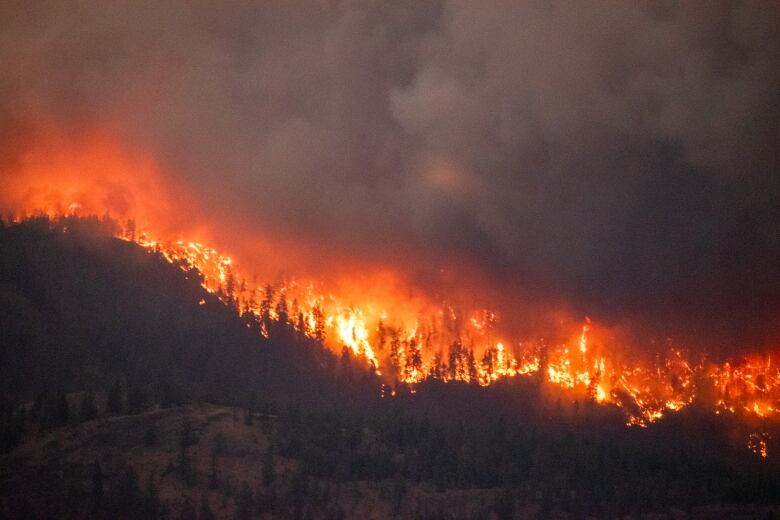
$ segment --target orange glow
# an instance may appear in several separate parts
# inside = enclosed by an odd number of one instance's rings
[[[411,386],[428,378],[488,385],[501,379],[543,374],[545,382],[601,404],[617,406],[625,412],[627,425],[644,427],[662,418],[666,413],[679,411],[693,403],[699,390],[718,397],[713,404],[715,412],[743,413],[763,417],[775,417],[780,403],[780,371],[772,365],[771,356],[748,358],[738,365],[705,363],[704,358],[694,363],[681,349],[673,348],[657,361],[642,361],[633,356],[630,363],[620,362],[617,353],[595,338],[597,330],[588,317],[572,340],[578,347],[572,350],[567,343],[546,345],[535,342],[518,342],[513,349],[506,348],[506,341],[497,340],[499,320],[495,312],[484,310],[474,313],[461,331],[454,335],[445,332],[456,313],[449,307],[436,307],[419,296],[405,301],[386,292],[386,300],[374,299],[381,290],[361,300],[354,294],[347,301],[330,293],[316,291],[314,284],[303,285],[293,282],[277,287],[268,308],[274,308],[281,301],[294,302],[305,335],[323,340],[336,351],[346,346],[353,355],[365,360],[379,375],[381,366],[389,366],[384,375]],[[247,286],[244,278],[231,271],[232,260],[201,244],[180,241],[166,245],[142,237],[135,240],[148,249],[158,251],[171,262],[184,260],[184,265],[197,267],[204,275],[204,286],[230,304],[233,297],[237,308],[249,310],[261,319],[263,310],[255,303],[263,297],[261,289]],[[399,282],[389,277],[380,286],[387,290]],[[227,279],[233,279],[232,285],[243,289],[224,291]],[[278,321],[279,315],[270,310],[269,317]]]
[[[547,383],[601,404],[617,406],[625,412],[627,425],[644,427],[671,412],[677,412],[692,404],[697,397],[697,385],[709,385],[702,392],[717,397],[713,410],[762,416],[776,416],[780,399],[780,371],[772,365],[771,356],[750,358],[739,364],[714,365],[702,359],[694,363],[681,349],[673,348],[656,361],[642,361],[633,356],[630,363],[620,362],[617,352],[598,340],[597,329],[587,317],[572,342],[578,347],[571,349],[567,343],[547,345],[536,342],[518,342],[510,349],[506,340],[500,340],[498,313],[486,309],[474,313],[457,333],[446,332],[457,314],[449,307],[437,307],[418,295],[405,301],[390,291],[400,282],[388,274],[386,279],[372,292],[361,299],[354,293],[344,297],[317,288],[314,284],[287,283],[278,285],[268,307],[273,310],[283,299],[285,307],[292,302],[298,316],[290,316],[291,321],[301,320],[300,327],[307,336],[323,340],[337,352],[345,346],[353,355],[363,359],[379,373],[398,382],[413,385],[428,378],[488,385],[501,379],[542,374]],[[165,245],[141,236],[135,240],[147,249],[160,251],[170,262],[184,260],[184,265],[197,267],[204,275],[204,287],[240,309],[247,309],[262,319],[262,308],[256,303],[264,297],[261,288],[248,286],[245,278],[232,270],[232,259],[198,243],[179,241]],[[281,318],[272,310],[267,314],[273,321]],[[228,279],[234,288],[225,292]]]
[[[765,433],[751,433],[748,438],[747,446],[750,451],[761,458],[765,460],[768,456],[768,441],[770,438],[769,434]]]
[[[397,270],[373,266],[360,270],[330,254],[322,257],[340,264],[337,273],[317,282],[282,278],[268,289],[248,273],[246,255],[241,263],[209,244],[211,235],[220,237],[219,229],[208,224],[186,190],[164,181],[152,158],[122,150],[108,134],[95,133],[75,141],[51,134],[26,155],[16,170],[3,173],[4,189],[0,194],[0,206],[17,217],[38,212],[50,215],[109,214],[121,222],[120,238],[135,242],[183,268],[197,267],[203,277],[203,287],[243,315],[255,316],[262,335],[269,336],[269,324],[286,320],[302,334],[323,342],[337,352],[344,350],[363,360],[386,380],[381,395],[393,397],[399,384],[413,385],[427,379],[487,385],[506,378],[535,377],[577,399],[585,399],[622,409],[628,425],[644,427],[699,400],[717,412],[773,418],[780,417],[780,371],[768,354],[717,365],[674,346],[656,358],[641,358],[611,331],[586,317],[580,324],[567,315],[550,335],[567,341],[530,340],[504,328],[501,308],[456,310],[458,305],[432,298],[411,286]],[[288,245],[270,245],[272,239],[240,230],[231,230],[232,249],[255,253],[275,266],[294,265],[294,252],[305,250]],[[188,239],[167,239],[186,234]]]
[[[128,153],[119,146],[111,135],[104,132],[94,131],[76,140],[56,132],[41,131],[35,144],[22,155],[18,164],[11,170],[2,171],[3,189],[0,193],[0,207],[18,217],[33,213],[53,215],[68,214],[72,215],[107,214],[123,222],[131,218],[153,227],[160,233],[167,233],[173,229],[192,232],[185,218],[176,219],[182,208],[192,204],[184,189],[178,186],[174,188],[164,181],[153,158],[140,153]]]

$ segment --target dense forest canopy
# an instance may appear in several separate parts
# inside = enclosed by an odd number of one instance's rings
[[[141,414],[199,403],[238,407],[261,419],[274,456],[291,463],[310,482],[401,482],[410,488],[430,482],[438,493],[470,489],[496,489],[496,507],[528,502],[551,509],[551,501],[570,511],[638,511],[677,505],[694,506],[719,502],[774,503],[778,494],[778,465],[772,451],[766,460],[755,451],[760,441],[771,450],[778,431],[773,421],[753,416],[717,416],[695,405],[646,429],[626,428],[619,412],[553,392],[538,379],[509,380],[488,387],[429,379],[392,397],[382,394],[382,380],[347,349],[338,357],[317,340],[297,332],[294,321],[273,322],[267,338],[259,332],[258,326],[202,287],[200,273],[114,236],[115,224],[108,219],[67,217],[53,221],[43,216],[4,226],[0,231],[0,306],[3,451],[8,452],[1,478],[12,478],[13,455],[39,437],[107,418]],[[257,508],[267,492],[301,493],[297,483],[280,478],[276,484],[261,484],[254,490]],[[204,479],[205,468],[195,467],[189,477],[178,471],[160,478]],[[8,512],[24,504],[18,494],[2,497]],[[72,513],[89,504],[88,492],[81,503],[57,506]],[[282,500],[272,507],[291,507]]]

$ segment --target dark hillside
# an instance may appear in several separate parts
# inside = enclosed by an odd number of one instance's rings
[[[64,219],[54,223],[42,217],[0,230],[0,382],[4,399],[11,404],[33,401],[43,394],[82,391],[106,391],[117,381],[127,393],[150,402],[180,403],[194,399],[245,405],[279,399],[330,400],[338,385],[350,396],[379,395],[372,387],[346,388],[345,377],[335,386],[333,371],[323,369],[337,364],[338,360],[318,343],[279,329],[267,340],[248,327],[239,316],[200,286],[200,275],[195,269],[187,272],[133,243],[111,237],[112,222],[93,219]]]
[[[533,379],[501,381],[489,387],[429,380],[411,389],[401,385],[395,398],[380,399],[379,380],[348,356],[335,357],[318,342],[277,321],[265,339],[253,323],[201,287],[198,271],[184,269],[133,243],[113,238],[110,220],[36,218],[0,229],[0,518],[206,518],[214,517],[383,518],[637,517],[651,512],[696,517],[772,517],[780,501],[780,469],[774,447],[780,431],[770,419],[712,414],[692,406],[646,429],[627,428],[617,410],[551,392]],[[746,447],[748,438],[768,441],[769,455],[765,460]]]

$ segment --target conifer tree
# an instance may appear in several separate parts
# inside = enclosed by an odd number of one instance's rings
[[[79,421],[84,422],[92,420],[97,417],[97,410],[94,399],[94,396],[92,392],[90,392],[82,399],[79,412]]]
[[[109,390],[107,404],[108,412],[112,414],[121,414],[124,410],[124,393],[120,380],[115,380]]]

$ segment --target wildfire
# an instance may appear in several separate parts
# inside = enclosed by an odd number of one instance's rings
[[[768,433],[751,433],[748,438],[747,447],[752,453],[765,460],[768,456],[768,441],[770,437]]]
[[[396,316],[378,304],[359,305],[318,289],[314,284],[303,285],[294,281],[261,287],[248,283],[247,278],[237,271],[232,258],[200,242],[183,240],[169,242],[156,239],[130,225],[119,231],[118,238],[134,242],[186,271],[197,270],[202,286],[243,317],[251,317],[258,325],[259,333],[267,337],[274,324],[287,326],[338,351],[343,350],[364,362],[385,379],[381,395],[393,397],[398,384],[414,385],[427,379],[488,385],[506,378],[533,377],[571,393],[573,397],[590,399],[599,404],[616,406],[624,412],[627,425],[644,427],[690,405],[699,397],[711,401],[715,413],[747,414],[763,418],[780,416],[780,369],[772,363],[772,356],[747,358],[741,363],[712,364],[702,358],[695,362],[680,348],[670,348],[666,355],[649,362],[640,362],[632,355],[630,364],[621,362],[616,349],[593,337],[594,325],[588,317],[570,342],[548,345],[544,341],[512,342],[498,336],[499,315],[484,308],[463,321],[450,305],[428,311],[428,317],[408,311]],[[752,435],[747,447],[766,458],[766,438]],[[66,215],[72,215],[79,207],[72,206]]]
[[[346,349],[355,357],[363,359],[380,375],[380,367],[386,367],[385,377],[411,386],[429,378],[449,382],[457,381],[485,386],[506,378],[540,376],[545,382],[601,404],[617,406],[625,412],[627,425],[644,427],[662,418],[666,413],[677,412],[692,404],[699,393],[716,396],[714,412],[744,413],[764,417],[777,415],[780,404],[780,370],[773,366],[771,357],[746,359],[743,363],[714,365],[701,360],[694,362],[680,349],[673,348],[664,356],[649,363],[628,365],[620,362],[610,349],[591,338],[593,323],[586,317],[571,347],[567,343],[548,345],[541,342],[519,342],[509,349],[506,341],[497,339],[498,314],[489,310],[481,310],[466,320],[465,330],[458,335],[444,333],[457,314],[447,305],[431,313],[432,319],[394,320],[385,309],[372,305],[361,306],[346,302],[329,293],[318,293],[313,284],[304,285],[294,282],[261,288],[248,286],[245,278],[235,273],[233,259],[201,243],[183,240],[165,243],[124,230],[122,238],[132,240],[185,269],[195,268],[201,273],[203,287],[242,313],[251,313],[262,323],[286,320],[307,336],[322,341],[335,350]],[[383,395],[396,395],[391,386],[382,390]],[[261,334],[268,335],[267,325],[260,328]]]
[[[353,353],[358,356],[362,356],[377,369],[379,364],[375,353],[369,341],[369,330],[366,325],[365,319],[359,310],[351,309],[337,314],[331,321],[341,343],[350,348]]]

